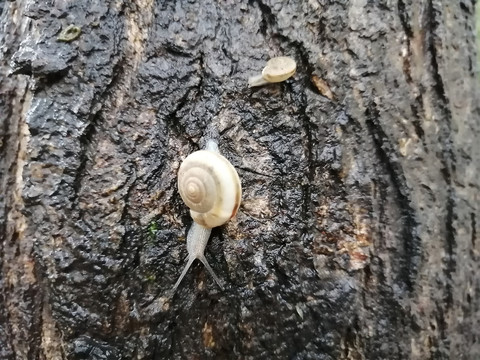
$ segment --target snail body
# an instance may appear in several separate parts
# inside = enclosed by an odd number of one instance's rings
[[[218,278],[206,259],[204,255],[204,251],[209,239],[211,232],[211,228],[206,228],[194,222],[191,227],[188,233],[187,238],[187,242],[188,260],[182,272],[174,286],[172,290],[172,295],[174,294],[183,279],[191,266],[196,259],[201,261],[212,276],[220,288],[223,289],[220,279]]]
[[[242,191],[239,177],[235,169],[228,160],[219,153],[217,144],[210,140],[205,150],[196,151],[188,156],[181,165],[178,174],[178,186],[181,197],[190,209],[190,213],[194,221],[187,235],[187,241],[188,261],[182,273],[171,291],[175,292],[195,259],[200,260],[210,273],[219,286],[223,288],[220,281],[208,263],[204,255],[204,251],[211,233],[212,228],[223,224],[236,215],[240,204]]]
[[[257,75],[249,78],[248,83],[249,87],[262,86],[271,83],[276,83],[281,82],[286,80],[295,74],[296,70],[296,64],[295,60],[289,57],[282,56],[280,57],[276,57],[269,60],[263,70],[261,75]]]

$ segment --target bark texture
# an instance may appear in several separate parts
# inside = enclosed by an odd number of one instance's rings
[[[474,0],[352,0],[102,1],[0,1],[0,152],[1,191],[0,206],[0,359],[480,359],[480,296],[479,255],[480,117],[475,38]],[[223,227],[215,229],[205,256],[227,287],[221,292],[201,263],[195,264],[172,299],[167,296],[186,262],[185,235],[192,221],[176,190],[176,173],[182,159],[202,146],[212,130],[217,131],[220,150],[237,167],[245,190],[239,215]],[[248,90],[247,77],[260,72],[267,59],[279,55],[293,56],[299,65],[295,77],[283,83]],[[81,35],[70,42],[57,41],[63,29],[72,24],[81,28]]]

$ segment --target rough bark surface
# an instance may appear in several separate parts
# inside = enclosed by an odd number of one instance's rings
[[[43,1],[0,1],[0,152],[1,191],[0,206],[0,359],[480,359],[480,295],[479,256],[480,118],[475,41],[474,0],[236,1]],[[172,300],[167,296],[186,262],[185,235],[192,221],[176,190],[176,173],[182,159],[204,145],[209,129],[217,129],[220,149],[239,171],[245,192],[238,217],[213,231],[206,258],[227,286],[222,292],[202,265],[195,263]],[[266,60],[277,55],[292,55],[299,65],[295,77],[283,83],[248,90],[247,77],[260,72]],[[80,36],[71,42],[58,42],[59,33],[71,23],[81,28]]]

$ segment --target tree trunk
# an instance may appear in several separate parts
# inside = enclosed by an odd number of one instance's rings
[[[47,1],[21,0],[1,2],[0,121],[1,180],[0,217],[0,359],[480,359],[479,195],[480,179],[480,120],[478,68],[475,46],[475,0],[230,1]],[[201,263],[196,261],[172,298],[169,294],[186,262],[186,234],[193,221],[176,188],[176,174],[181,161],[213,135],[222,152],[238,170],[243,186],[243,201],[237,217],[213,231],[205,256],[226,287],[222,291]],[[260,72],[268,58],[280,55],[292,56],[297,62],[297,73],[286,82],[248,89],[247,78]]]

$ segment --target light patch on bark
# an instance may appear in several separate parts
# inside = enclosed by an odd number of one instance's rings
[[[43,308],[42,315],[42,328],[41,347],[43,355],[47,359],[58,360],[66,358],[65,354],[64,345],[62,340],[58,333],[56,328],[56,324],[52,317],[50,305],[45,301]]]
[[[7,224],[6,239],[15,239],[16,242],[4,250],[4,257],[5,261],[3,272],[11,290],[5,300],[13,337],[12,347],[17,356],[27,355],[30,345],[22,337],[26,326],[31,325],[25,323],[25,317],[24,310],[18,307],[18,297],[28,285],[36,284],[36,279],[34,271],[34,261],[32,255],[32,240],[24,237],[27,226],[26,220],[22,212],[24,205],[22,193],[24,187],[23,172],[27,157],[27,146],[29,138],[29,130],[26,120],[27,112],[31,104],[31,93],[27,90],[27,86],[19,87],[24,93],[18,90],[18,97],[23,100],[23,105],[20,101],[13,107],[18,110],[17,117],[17,136],[16,141],[17,147],[13,162],[15,166],[13,174],[14,183],[9,192],[10,197],[9,201],[11,210],[7,214]]]
[[[215,338],[214,340],[212,325],[207,322],[204,325],[202,332],[203,338],[204,346],[208,348],[214,348],[215,346]]]
[[[133,52],[130,64],[135,70],[141,62],[145,47],[148,42],[148,34],[154,13],[153,8],[154,2],[151,0],[141,0],[136,2],[138,7],[139,11],[132,12],[128,13],[127,24],[127,38]]]

